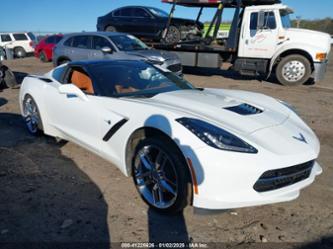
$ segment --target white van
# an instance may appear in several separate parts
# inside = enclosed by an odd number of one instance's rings
[[[27,54],[35,52],[34,51],[34,47],[36,43],[36,38],[34,34],[30,32],[20,32],[22,33],[16,32],[18,33],[0,33],[0,47],[6,47],[14,50],[14,56],[18,58],[24,58]]]

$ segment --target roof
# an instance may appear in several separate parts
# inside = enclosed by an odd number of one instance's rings
[[[189,7],[216,7],[220,4],[222,3],[225,7],[233,7],[237,6],[237,0],[162,0],[162,2],[167,3],[172,3],[176,2],[177,5],[181,5]],[[269,5],[274,4],[281,3],[281,0],[241,0],[242,6],[263,5]]]
[[[87,66],[104,65],[116,64],[120,62],[125,62],[136,63],[145,62],[142,60],[135,60],[117,59],[110,59],[106,60],[87,60],[77,61],[69,62],[68,65],[75,66]]]
[[[93,35],[110,36],[122,35],[125,33],[117,32],[107,32],[97,31],[95,32],[83,32],[69,33],[65,35],[67,37],[68,36],[85,35]]]

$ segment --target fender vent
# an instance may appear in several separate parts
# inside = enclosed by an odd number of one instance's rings
[[[252,115],[259,114],[263,112],[264,111],[260,109],[251,105],[244,103],[237,106],[229,107],[223,109],[225,109],[236,113],[242,115]]]

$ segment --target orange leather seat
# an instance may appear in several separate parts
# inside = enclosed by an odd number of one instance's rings
[[[86,93],[90,94],[94,94],[94,91],[92,82],[90,78],[85,74],[74,70],[71,77],[71,82],[79,88]]]

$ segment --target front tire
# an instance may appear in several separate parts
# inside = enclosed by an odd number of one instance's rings
[[[181,39],[181,32],[179,28],[175,26],[170,26],[165,38],[164,41],[166,44],[170,45],[178,43]]]
[[[37,136],[43,134],[43,126],[41,116],[37,105],[35,101],[32,97],[31,95],[27,94],[24,99],[23,104],[23,117],[25,121],[28,130],[32,135]]]
[[[192,195],[192,187],[190,175],[186,164],[180,152],[174,144],[162,137],[150,137],[142,140],[139,143],[136,147],[134,155],[132,159],[132,174],[135,185],[142,199],[152,208],[162,213],[169,214],[175,214],[183,211],[184,208],[189,204],[189,200]]]
[[[276,76],[279,82],[280,83],[286,86],[293,86],[302,85],[309,80],[310,77],[312,72],[311,67],[310,61],[305,57],[301,55],[290,55],[285,57],[279,62],[279,63],[276,68]]]

